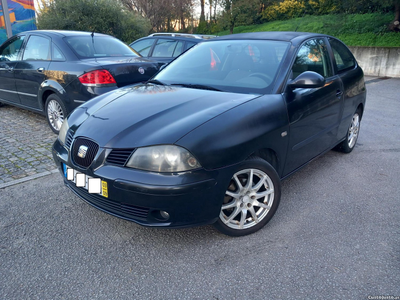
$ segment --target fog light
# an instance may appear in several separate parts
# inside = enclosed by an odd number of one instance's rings
[[[167,220],[169,218],[169,214],[165,211],[160,211],[160,215],[163,219]]]

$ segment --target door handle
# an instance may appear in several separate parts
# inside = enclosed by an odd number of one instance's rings
[[[343,94],[343,91],[339,90],[337,90],[336,95],[339,99]]]
[[[9,72],[13,72],[14,70],[14,68],[12,67],[8,67],[7,65],[6,70]]]
[[[38,68],[37,71],[41,73],[46,69],[42,67],[40,68]]]

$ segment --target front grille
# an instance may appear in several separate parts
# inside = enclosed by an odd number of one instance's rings
[[[120,166],[124,166],[129,158],[134,149],[115,149],[111,151],[111,152],[108,156],[106,161],[108,163]]]
[[[94,159],[97,153],[99,148],[98,144],[88,139],[82,138],[77,138],[74,143],[73,146],[72,155],[74,163],[79,166],[83,168],[87,168],[90,166]],[[79,157],[78,154],[79,150],[81,146],[85,146],[88,148],[84,157]]]
[[[91,194],[87,192],[84,188],[77,187],[72,183],[68,182],[68,185],[73,191],[90,204],[99,209],[119,217],[124,218],[130,220],[142,219],[146,219],[149,212],[149,208],[139,207],[124,203],[114,201],[104,197],[97,194]]]
[[[71,145],[72,144],[73,138],[73,134],[72,130],[68,130],[65,141],[65,145],[69,150]]]

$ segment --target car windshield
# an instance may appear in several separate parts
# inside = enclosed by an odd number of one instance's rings
[[[127,57],[136,57],[141,56],[135,52],[135,51],[125,44],[119,40],[108,36],[98,36],[89,34],[86,36],[79,36],[69,37],[65,38],[67,43],[73,50],[77,54],[79,58],[87,58],[110,57],[124,56]]]
[[[284,57],[290,44],[287,42],[260,40],[222,40],[201,43],[195,46],[183,55],[179,57],[154,77],[153,81],[171,85],[179,85],[197,88],[201,88],[231,92],[242,93],[266,93],[271,90],[273,82],[279,70]]]

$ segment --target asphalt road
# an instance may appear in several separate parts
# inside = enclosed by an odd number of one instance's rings
[[[356,149],[347,155],[331,151],[283,182],[281,203],[275,216],[265,228],[252,235],[239,238],[230,238],[219,233],[210,226],[176,230],[145,228],[108,215],[91,207],[72,194],[62,183],[61,175],[53,174],[34,180],[0,189],[0,299],[226,299],[392,299],[377,296],[400,296],[400,125],[398,121],[400,110],[400,79],[379,80],[369,81],[367,104]]]

